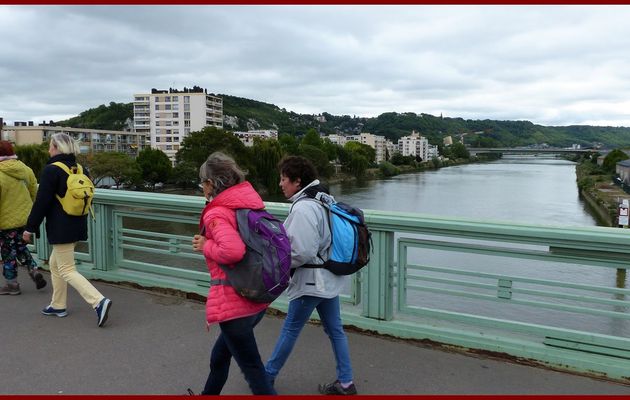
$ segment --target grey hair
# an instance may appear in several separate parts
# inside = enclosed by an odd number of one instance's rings
[[[213,187],[211,195],[214,197],[223,191],[237,184],[242,183],[245,179],[245,174],[239,167],[233,158],[221,152],[213,152],[201,166],[199,172],[199,176],[202,181],[209,181],[212,183]]]
[[[80,154],[80,148],[78,144],[72,137],[67,134],[62,132],[58,132],[51,136],[51,142],[58,151],[63,154],[73,154],[77,155]]]

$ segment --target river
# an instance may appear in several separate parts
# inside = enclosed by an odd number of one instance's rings
[[[467,164],[414,174],[404,174],[387,179],[350,184],[346,183],[331,185],[331,193],[340,199],[363,208],[393,211],[413,212],[432,215],[500,221],[567,226],[593,226],[597,223],[580,198],[576,184],[575,163],[563,159],[513,156],[496,161],[480,164]]]
[[[527,156],[511,156],[492,162],[457,166],[359,183],[331,184],[331,192],[337,199],[363,208],[390,211],[412,212],[435,216],[459,217],[489,222],[495,221],[560,226],[596,226],[597,222],[579,195],[576,182],[575,163],[562,159]],[[416,249],[409,252],[409,261],[420,265],[462,269],[473,271],[613,287],[626,287],[626,276],[613,268],[601,268],[568,264],[523,260]],[[522,322],[545,324],[552,320],[557,327],[625,336],[630,336],[630,322],[626,320],[570,313],[428,293],[419,290],[408,293],[407,303],[419,306],[473,314],[496,318],[516,319]],[[557,303],[579,305],[579,303],[559,300]],[[541,289],[530,285],[529,289]],[[432,276],[437,274],[423,273]]]

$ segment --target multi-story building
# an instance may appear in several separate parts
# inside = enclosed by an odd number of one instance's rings
[[[420,157],[424,161],[429,161],[428,152],[428,140],[417,132],[412,130],[412,134],[408,136],[402,137],[398,140],[398,149],[400,153],[404,156],[409,156]]]
[[[332,143],[343,146],[350,141],[356,141],[374,148],[376,153],[375,162],[380,163],[386,161],[388,149],[387,146],[387,139],[383,136],[376,135],[369,133],[362,133],[358,135],[346,135],[348,136],[334,134],[326,136]]]
[[[150,94],[134,94],[134,131],[146,135],[150,140],[150,146],[163,151],[173,161],[183,139],[192,132],[201,130],[207,126],[215,126],[223,129],[223,107],[222,98],[207,94],[207,90],[196,86],[191,89],[185,88],[181,91],[176,89],[162,90],[152,89]]]
[[[31,120],[27,123],[16,122],[16,126],[3,126],[1,139],[10,141],[16,145],[39,144],[48,140],[54,133],[63,132],[68,134],[78,141],[82,153],[117,152],[122,152],[134,157],[146,146],[147,139],[144,133],[80,128],[64,127],[49,125],[34,125]]]
[[[241,140],[245,145],[245,146],[249,147],[253,146],[254,140],[255,137],[259,137],[265,139],[272,139],[277,140],[278,136],[278,130],[252,130],[250,131],[241,131],[233,132],[233,134]]]
[[[354,135],[360,143],[367,145],[375,149],[376,155],[375,160],[377,164],[382,162],[386,160],[386,154],[385,137],[368,133],[362,133],[359,135]]]
[[[343,147],[347,142],[347,136],[335,134],[332,134],[325,137],[329,139],[332,143]]]

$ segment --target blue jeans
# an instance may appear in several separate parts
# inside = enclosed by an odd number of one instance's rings
[[[340,304],[338,296],[328,299],[310,296],[303,296],[290,301],[287,315],[274,350],[265,367],[267,373],[273,381],[288,358],[302,329],[316,308],[324,329],[330,340],[336,361],[337,380],[344,383],[351,382],[353,377],[347,337],[343,329],[340,313]]]
[[[255,315],[227,321],[219,324],[221,332],[215,343],[211,352],[210,365],[210,371],[202,395],[219,395],[228,378],[231,359],[233,357],[243,373],[253,394],[258,395],[266,395],[277,394],[269,382],[261,358],[254,335],[254,328],[265,314],[265,310]]]

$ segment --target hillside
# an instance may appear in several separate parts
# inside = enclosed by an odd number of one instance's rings
[[[272,104],[224,94],[218,94],[223,98],[224,114],[224,128],[229,130],[277,129],[280,134],[301,135],[312,128],[323,134],[341,133],[346,134],[354,134],[366,132],[384,136],[394,141],[414,130],[427,137],[432,144],[441,144],[444,137],[450,135],[456,140],[465,132],[465,143],[475,147],[483,147],[504,146],[509,147],[547,144],[551,146],[564,147],[579,143],[582,147],[602,146],[608,148],[630,147],[630,128],[622,127],[570,126],[544,126],[525,121],[469,120],[459,118],[446,118],[425,114],[387,112],[373,118],[357,117],[345,115],[341,116],[324,113],[320,116],[300,114],[280,108]],[[56,124],[64,126],[119,130],[124,128],[127,118],[133,118],[133,103],[112,103],[108,106],[103,105],[83,112],[78,116],[64,121],[57,121]]]

